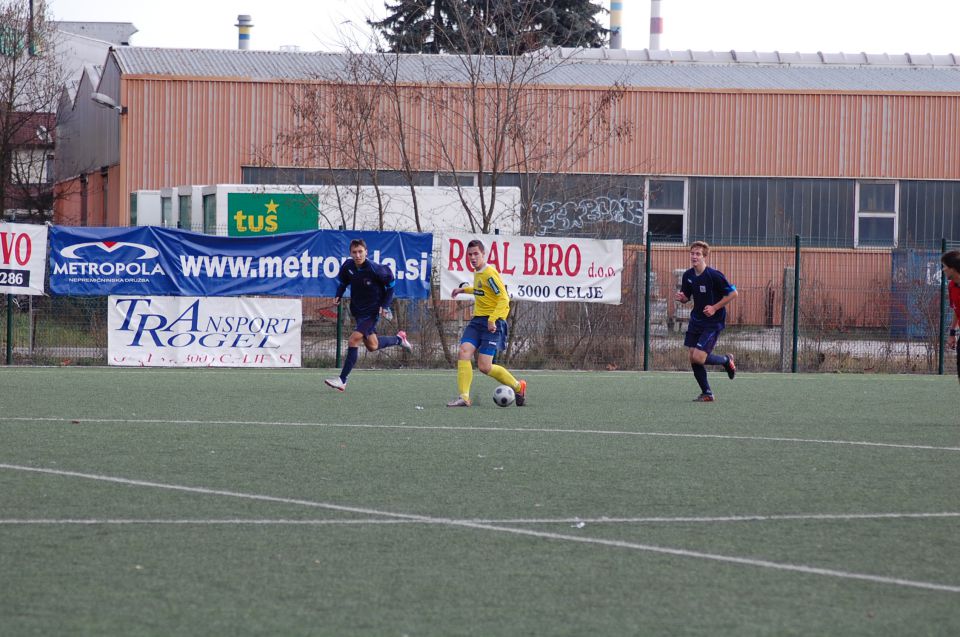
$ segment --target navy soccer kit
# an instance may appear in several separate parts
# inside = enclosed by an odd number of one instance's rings
[[[366,336],[374,333],[378,322],[381,308],[389,308],[394,295],[395,278],[391,270],[387,267],[367,259],[359,268],[351,258],[342,264],[338,275],[339,285],[336,292],[336,298],[342,298],[349,285],[351,291],[350,302],[350,310],[356,322],[356,330]]]
[[[723,273],[707,266],[699,276],[693,267],[684,272],[681,284],[681,292],[694,303],[684,341],[685,347],[693,347],[710,354],[714,348],[720,333],[725,328],[726,309],[722,308],[709,317],[703,313],[704,307],[715,304],[735,290],[735,286],[729,283]]]

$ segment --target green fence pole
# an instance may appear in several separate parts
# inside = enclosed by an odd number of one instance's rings
[[[6,323],[6,363],[8,366],[13,364],[13,294],[7,294],[6,297],[7,308]]]
[[[650,287],[651,275],[650,277],[652,259],[651,250],[651,233],[648,231],[645,238],[645,271],[644,316],[644,347],[643,368],[644,372],[649,370],[650,332]]]
[[[947,284],[947,279],[941,272],[939,317],[938,348],[938,375],[944,375],[944,355],[945,343],[944,339],[945,323],[946,318],[945,313],[945,307]],[[946,253],[946,238],[941,238],[941,254]]]
[[[795,256],[794,279],[793,320],[793,332],[791,373],[796,373],[798,369],[799,318],[800,286],[801,252],[800,254],[801,242],[800,235],[795,235]]]
[[[335,367],[341,368],[343,363],[342,358],[342,332],[343,298],[337,306],[336,329],[336,352]],[[341,224],[338,229],[343,232],[344,226]]]

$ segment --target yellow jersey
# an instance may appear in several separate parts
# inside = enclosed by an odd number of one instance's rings
[[[509,313],[509,298],[506,286],[503,282],[498,271],[491,265],[487,264],[483,269],[474,272],[474,285],[465,287],[465,292],[473,294],[475,299],[474,317],[486,316],[489,320],[506,319]]]

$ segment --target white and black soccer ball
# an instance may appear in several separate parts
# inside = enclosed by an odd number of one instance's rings
[[[511,387],[504,385],[500,385],[494,389],[493,397],[494,403],[501,407],[507,407],[515,402],[515,392]]]

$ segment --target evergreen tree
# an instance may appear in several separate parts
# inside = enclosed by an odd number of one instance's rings
[[[382,20],[368,22],[383,37],[390,51],[402,53],[448,53],[519,54],[547,46],[596,48],[604,45],[607,32],[594,17],[603,10],[601,5],[591,0],[396,0],[394,4],[387,4],[388,15]]]

